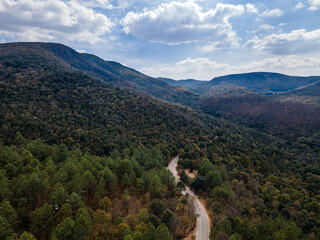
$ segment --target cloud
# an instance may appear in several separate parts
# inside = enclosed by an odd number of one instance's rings
[[[320,7],[320,0],[308,0],[308,2],[310,5],[310,7],[308,9],[312,11],[315,11],[319,9]]]
[[[191,78],[204,80],[208,80],[212,78],[216,72],[227,72],[230,67],[228,64],[224,64],[218,63],[214,61],[211,61],[207,58],[196,58],[194,59],[189,57],[184,60],[175,63],[174,67],[154,68],[142,68],[141,71],[152,76],[157,77],[161,76],[162,77],[166,77],[178,79],[184,79]]]
[[[255,6],[255,5],[248,3],[244,6],[246,6],[246,10],[248,13],[252,13],[257,14],[258,12],[258,10]]]
[[[274,9],[272,10],[266,10],[260,14],[260,16],[265,17],[278,17],[283,15],[283,11],[280,9]]]
[[[92,44],[102,40],[104,35],[110,32],[114,24],[104,15],[82,5],[75,1],[64,2],[59,0],[1,0],[0,3],[0,29],[1,37],[8,37],[23,41],[28,40],[32,41],[60,39],[83,42],[88,42]]]
[[[207,58],[188,58],[182,61],[177,62],[174,66],[161,68],[147,68],[139,69],[143,72],[154,77],[165,77],[177,79],[188,79],[190,78],[202,80],[209,80],[215,77],[229,74],[250,72],[259,71],[281,72],[286,74],[306,76],[307,75],[315,75],[319,74],[320,60],[319,58],[314,58],[306,57],[304,58],[296,56],[286,56],[282,57],[278,57],[266,58],[260,61],[251,61],[251,62],[238,65],[231,65],[222,63],[218,63]]]
[[[190,1],[185,2],[177,2],[163,3],[153,10],[146,9],[142,12],[129,12],[122,21],[123,29],[126,34],[131,34],[141,39],[153,42],[158,42],[170,44],[175,44],[191,42],[209,42],[217,47],[222,46],[227,46],[232,47],[238,45],[238,39],[235,32],[233,30],[229,19],[233,17],[238,16],[244,13],[244,6],[218,3],[215,9],[211,9],[205,12],[197,3]]]
[[[304,4],[300,2],[295,6],[294,10],[296,10],[300,9],[304,7]]]
[[[273,30],[274,28],[275,27],[267,24],[262,24],[264,25],[260,25],[259,28],[259,29],[268,30]]]
[[[90,8],[99,8],[108,9],[112,9],[113,7],[109,0],[70,0],[76,2],[82,5],[83,6]]]
[[[244,44],[245,47],[251,47],[257,50],[268,52],[278,55],[305,54],[304,53],[320,51],[320,29],[308,32],[304,29],[298,29],[300,30],[295,30],[289,33],[278,34],[274,34],[268,35],[261,39],[259,37],[255,36]]]

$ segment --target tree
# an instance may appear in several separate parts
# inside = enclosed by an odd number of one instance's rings
[[[237,233],[233,234],[229,239],[230,240],[242,240],[241,235],[240,235]]]
[[[12,228],[16,228],[17,226],[17,214],[14,208],[13,208],[8,200],[3,200],[0,206],[0,216],[7,219]]]
[[[159,217],[162,216],[163,212],[165,208],[163,202],[161,200],[157,199],[156,199],[150,204],[149,209],[150,213],[152,213]]]
[[[56,214],[55,217],[56,224],[57,223],[59,223],[64,219],[68,217],[71,217],[72,215],[72,209],[70,204],[66,203],[64,203]]]
[[[26,231],[24,231],[20,236],[18,240],[36,240],[35,236],[32,234]]]
[[[167,227],[164,223],[163,223],[159,225],[156,230],[156,239],[159,240],[172,240],[172,236],[171,236],[169,231]]]
[[[150,214],[149,221],[156,227],[158,227],[160,224],[161,223],[158,217],[153,214]]]
[[[128,235],[131,233],[130,228],[127,224],[124,223],[120,223],[113,231],[113,235],[112,233],[113,239],[123,239]]]
[[[72,207],[72,210],[75,211],[83,207],[84,207],[84,203],[82,202],[81,198],[77,193],[73,192],[70,196],[69,198],[69,202]]]
[[[37,208],[34,212],[31,213],[31,227],[32,233],[34,233],[37,238],[44,238],[49,239],[50,236],[52,231],[53,225],[53,206],[47,203],[45,203],[41,208]]]
[[[143,222],[146,223],[148,221],[149,217],[149,215],[146,209],[144,208],[142,209],[141,209],[138,215],[138,219],[139,223]]]
[[[147,240],[154,240],[156,238],[156,234],[155,230],[156,230],[154,226],[151,222],[148,222],[146,226],[146,228],[143,233],[144,239]]]
[[[220,186],[222,183],[222,179],[221,174],[219,170],[215,170],[213,171],[209,171],[205,176],[206,181],[208,185],[208,187],[215,188],[213,187]]]
[[[133,235],[133,240],[143,240],[143,236],[142,233],[138,232],[135,232]]]
[[[162,221],[162,222],[166,224],[166,225],[170,230],[171,232],[174,228],[173,223],[175,216],[173,212],[169,209],[166,209],[163,214]]]
[[[1,216],[0,217],[0,239],[5,239],[10,236],[13,232],[12,228],[10,224],[7,220],[7,219]]]
[[[93,239],[110,239],[111,231],[110,233],[109,227],[111,226],[109,226],[111,219],[111,215],[106,213],[104,210],[98,209],[94,212],[93,217]]]
[[[99,208],[105,211],[106,212],[110,212],[112,208],[112,203],[108,197],[106,195],[104,198],[100,200],[99,204]]]
[[[177,187],[179,190],[181,192],[186,190],[186,188],[185,184],[181,181],[180,180],[177,184]]]
[[[92,230],[92,220],[90,215],[87,210],[88,209],[82,208],[80,208],[77,213],[74,227],[74,235],[76,239],[85,240],[89,240]]]
[[[60,209],[62,205],[66,199],[67,197],[67,193],[66,191],[60,183],[59,183],[55,185],[54,190],[50,193],[49,197],[49,201],[48,202],[55,207],[56,210]]]
[[[0,169],[0,201],[1,201],[5,198],[9,198],[9,181],[7,177],[6,172],[4,170]]]
[[[54,236],[59,240],[70,239],[70,240],[75,239],[74,236],[74,229],[75,225],[73,220],[71,218],[67,217],[59,224],[57,226],[55,230]]]

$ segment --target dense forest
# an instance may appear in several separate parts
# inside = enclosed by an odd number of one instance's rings
[[[173,176],[165,167],[173,156],[180,155],[180,178],[203,198],[210,215],[212,226],[211,239],[241,239],[246,240],[265,239],[284,240],[320,238],[320,152],[320,131],[311,127],[305,137],[301,131],[297,137],[288,138],[270,131],[243,123],[218,118],[212,104],[199,101],[198,95],[187,90],[157,83],[157,92],[147,92],[154,86],[149,77],[112,62],[106,62],[91,55],[82,55],[62,45],[48,44],[0,44],[0,188],[0,239],[180,239],[192,230],[196,222],[191,200],[181,195],[180,189],[175,187]],[[240,100],[248,92],[238,88]],[[319,123],[318,119],[313,119],[315,124]],[[134,75],[131,89],[130,80]],[[199,105],[189,104],[194,101]]]
[[[0,208],[0,239],[127,239],[158,239],[164,240],[185,235],[194,225],[195,218],[191,202],[176,191],[174,185],[174,178],[165,168],[166,158],[161,149],[167,147],[160,144],[148,149],[142,146],[126,149],[120,154],[116,149],[107,157],[98,157],[74,148],[70,152],[64,144],[56,145],[48,145],[39,140],[28,141],[19,133],[15,136],[14,145],[8,146],[0,145],[0,179],[1,183]]]

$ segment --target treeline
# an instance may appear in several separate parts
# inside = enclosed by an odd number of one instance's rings
[[[25,139],[18,133],[14,140],[15,145],[7,146],[0,144],[0,239],[126,239],[167,240],[184,236],[194,227],[195,219],[191,200],[180,195],[175,189],[174,178],[170,172],[165,169],[165,164],[168,160],[162,151],[168,147],[160,144],[148,149],[141,145],[136,148],[128,148],[120,153],[115,149],[109,157],[99,157],[82,152],[78,149],[68,150],[64,144],[56,145],[48,145],[39,140],[30,141]]]

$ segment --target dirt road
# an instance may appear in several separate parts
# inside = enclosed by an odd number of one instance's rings
[[[200,202],[195,194],[187,187],[186,186],[186,191],[183,192],[184,196],[188,192],[189,196],[194,198],[194,205],[197,217],[198,225],[197,223],[196,239],[199,240],[207,240],[209,239],[210,229],[210,223],[209,218],[206,212],[204,207]],[[177,155],[170,163],[168,167],[168,168],[173,174],[175,178],[176,182],[180,181],[179,180],[179,176],[178,173],[176,169],[178,162],[179,158]]]

